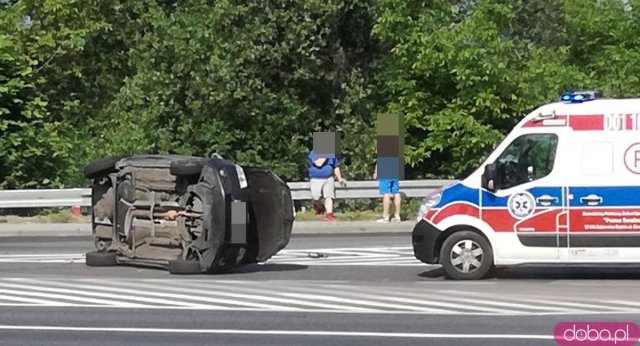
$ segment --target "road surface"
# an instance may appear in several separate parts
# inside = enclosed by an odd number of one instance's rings
[[[471,282],[458,282],[445,279],[440,268],[419,263],[412,255],[409,232],[350,233],[294,234],[288,247],[267,263],[247,266],[228,274],[177,276],[162,270],[127,266],[92,268],[85,266],[83,254],[93,248],[88,235],[0,237],[0,340],[2,345],[198,345],[207,344],[262,345],[477,345],[553,345],[553,327],[563,321],[640,321],[640,266],[610,267],[548,267],[532,266],[501,270],[489,279]]]

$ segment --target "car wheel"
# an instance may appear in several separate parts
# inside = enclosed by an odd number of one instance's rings
[[[197,274],[202,272],[199,261],[187,260],[170,260],[168,263],[168,271],[173,274]]]
[[[94,244],[99,253],[104,253],[108,251],[111,246],[112,242],[112,239],[108,238],[104,238],[96,237],[94,239]]]
[[[453,279],[460,280],[474,280],[483,278],[490,270],[493,266],[493,255],[491,247],[487,240],[477,233],[470,231],[462,231],[451,234],[444,242],[441,250],[440,261],[447,276]]]
[[[117,264],[116,256],[116,252],[89,252],[85,255],[86,265],[89,266],[113,266]]]
[[[170,174],[177,176],[189,176],[200,175],[201,172],[204,165],[204,161],[191,160],[186,161],[177,161],[171,162],[170,167]]]
[[[86,165],[83,170],[84,175],[87,179],[91,179],[106,175],[116,171],[115,164],[125,156],[116,156],[114,157],[109,157],[93,161]]]
[[[225,248],[222,256],[209,268],[208,273],[219,274],[228,272],[242,264],[242,258],[240,255],[240,247]]]

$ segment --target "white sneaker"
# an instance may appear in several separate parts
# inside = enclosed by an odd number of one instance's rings
[[[391,219],[391,222],[398,223],[402,222],[401,221],[401,218],[399,217],[395,217]]]
[[[388,218],[384,218],[384,217],[379,219],[375,222],[382,223],[388,223],[389,221],[389,219]]]

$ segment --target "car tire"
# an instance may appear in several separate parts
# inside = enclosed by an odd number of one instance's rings
[[[219,274],[226,273],[233,269],[243,265],[242,260],[239,256],[240,252],[240,247],[232,247],[230,248],[221,249],[222,255],[213,266],[209,268],[207,272],[214,274]]]
[[[104,176],[108,174],[116,171],[115,164],[125,156],[116,156],[114,157],[109,157],[93,161],[86,165],[83,169],[83,171],[85,178],[90,179],[96,178],[102,176]]]
[[[199,161],[175,161],[170,163],[170,174],[177,176],[191,176],[200,175],[205,162]]]
[[[492,249],[489,243],[484,237],[477,233],[472,231],[460,231],[452,234],[445,240],[441,249],[440,257],[440,261],[447,276],[452,279],[459,280],[475,280],[480,279],[486,276],[493,266],[493,254]]]
[[[199,261],[185,260],[170,260],[168,263],[168,271],[172,274],[197,274],[202,272],[201,267]]]
[[[99,252],[93,251],[95,252],[90,252],[86,253],[85,257],[86,265],[94,267],[105,266],[114,266],[117,264],[116,253],[114,252]]]

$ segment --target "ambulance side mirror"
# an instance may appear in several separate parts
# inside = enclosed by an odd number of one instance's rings
[[[497,176],[496,163],[494,162],[485,166],[484,172],[481,179],[481,187],[489,191],[493,192],[497,191]]]

